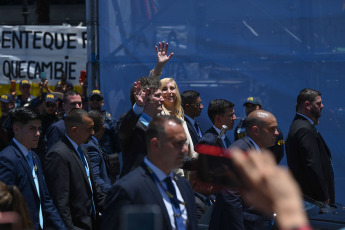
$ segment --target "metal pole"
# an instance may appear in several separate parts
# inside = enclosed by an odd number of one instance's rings
[[[100,88],[99,72],[98,51],[98,0],[86,0],[86,14],[87,36],[87,73],[88,87],[88,91],[98,88]]]

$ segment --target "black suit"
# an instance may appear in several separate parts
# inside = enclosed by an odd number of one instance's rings
[[[189,131],[190,135],[191,136],[194,147],[197,145],[200,139],[200,137],[196,131],[195,126],[194,128],[194,124],[191,123],[189,119],[185,117],[184,120],[186,121],[187,127]]]
[[[119,119],[118,130],[119,137],[121,142],[122,155],[123,161],[123,165],[120,177],[122,177],[139,166],[140,166],[144,159],[147,154],[145,139],[145,134],[147,127],[139,120],[140,116],[137,116],[131,108],[126,114]]]
[[[303,116],[296,114],[290,128],[286,143],[286,152],[288,165],[293,174],[300,186],[304,194],[318,201],[326,201],[329,199],[332,204],[335,200],[334,175],[331,159],[331,155],[330,151],[321,135],[313,125]]]
[[[171,228],[170,220],[160,192],[156,184],[154,179],[147,170],[144,163],[136,169],[119,180],[118,183],[114,184],[109,193],[106,199],[104,212],[103,213],[103,218],[102,229],[106,230],[119,229],[121,212],[121,208],[127,205],[157,205],[160,207],[162,216],[162,230],[170,230]],[[186,204],[188,224],[187,229],[197,229],[196,209],[193,191],[188,181],[175,174],[174,178],[177,185]]]
[[[91,229],[95,226],[97,226],[97,216],[99,211],[102,211],[104,199],[105,195],[101,191],[98,185],[94,181],[94,177],[91,168],[91,164],[88,157],[86,149],[82,147],[88,165],[90,170],[90,177],[92,185],[92,191],[87,176],[85,168],[78,153],[64,134],[61,140],[54,145],[52,147],[47,154],[45,161],[46,163],[45,174],[48,187],[54,202],[64,222],[68,229]],[[93,190],[93,198],[96,210],[97,210],[96,219],[92,218],[92,192]]]

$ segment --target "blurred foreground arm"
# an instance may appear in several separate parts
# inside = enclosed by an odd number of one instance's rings
[[[289,171],[282,167],[278,167],[275,162],[275,161],[269,152],[264,152],[260,154],[253,151],[247,155],[239,150],[232,150],[232,158],[237,172],[240,179],[241,188],[240,188],[242,196],[247,203],[255,206],[259,210],[268,214],[277,213],[277,221],[280,229],[302,229],[309,228],[308,220],[305,213],[300,190]]]

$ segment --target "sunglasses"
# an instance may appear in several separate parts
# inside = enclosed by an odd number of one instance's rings
[[[101,101],[104,100],[98,97],[96,98],[90,98],[90,101]]]

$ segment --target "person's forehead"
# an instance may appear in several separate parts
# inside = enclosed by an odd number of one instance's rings
[[[41,120],[37,119],[35,120],[30,120],[23,126],[28,127],[40,127],[41,125]]]
[[[69,102],[76,101],[81,101],[81,96],[79,95],[69,95],[68,98]]]

